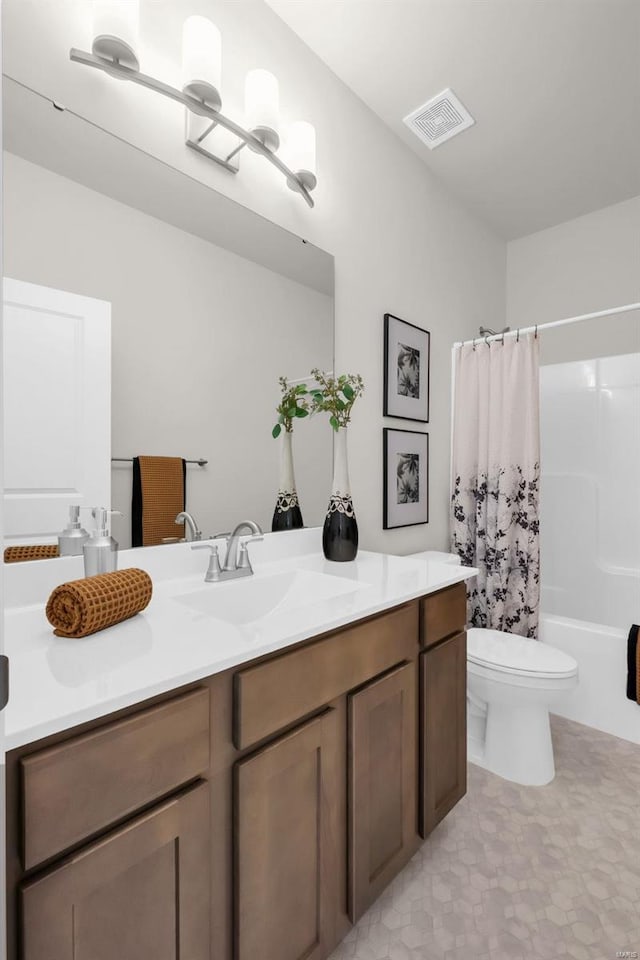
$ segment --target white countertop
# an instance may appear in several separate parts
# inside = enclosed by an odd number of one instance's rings
[[[10,700],[3,715],[5,751],[67,729],[342,626],[474,576],[477,571],[442,561],[442,555],[425,553],[406,557],[360,552],[353,563],[326,562],[320,548],[320,530],[315,529],[286,534],[267,535],[263,542],[250,544],[255,577],[223,584],[203,584],[208,558],[207,552],[192,552],[187,544],[121,552],[119,568],[138,566],[148,570],[154,582],[153,600],[143,613],[88,638],[71,640],[55,637],[44,613],[47,596],[54,585],[83,575],[80,558],[15,565],[22,570],[6,570],[5,650],[10,660]],[[241,591],[249,582],[268,593],[272,585],[287,581],[295,570],[314,598],[295,609],[278,610],[277,606],[258,620],[236,625],[197,609],[204,590]],[[328,582],[340,591],[338,595],[316,600],[312,585],[318,574],[341,579]]]

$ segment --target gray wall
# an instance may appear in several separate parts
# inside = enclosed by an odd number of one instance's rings
[[[508,243],[507,248],[507,323],[513,327],[538,324],[640,301],[640,196]],[[640,351],[640,310],[624,315],[591,321],[546,332],[541,339],[541,363],[553,363]]]

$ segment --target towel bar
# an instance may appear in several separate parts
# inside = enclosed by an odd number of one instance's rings
[[[207,466],[208,460],[200,458],[196,460],[186,460],[185,462],[189,464],[196,464],[201,467]],[[110,462],[127,462],[132,463],[134,458],[116,458],[112,457]]]

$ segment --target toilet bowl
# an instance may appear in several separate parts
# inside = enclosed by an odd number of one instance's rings
[[[555,771],[549,720],[549,710],[557,700],[576,687],[578,682],[578,664],[570,655],[548,644],[495,630],[470,628],[467,635],[467,687],[469,759],[508,780],[525,785],[544,785],[554,779]]]

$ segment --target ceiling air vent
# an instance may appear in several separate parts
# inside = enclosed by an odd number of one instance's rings
[[[404,122],[429,148],[433,149],[454,136],[473,125],[475,121],[451,89],[446,89],[412,112],[404,118]]]

